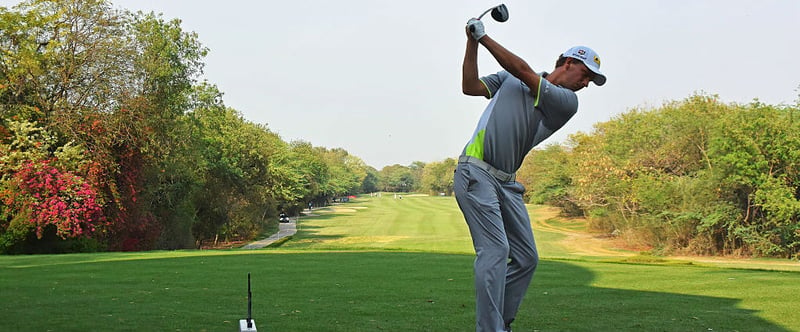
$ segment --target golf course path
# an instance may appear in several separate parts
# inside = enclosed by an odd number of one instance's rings
[[[296,220],[292,220],[291,222],[285,223],[279,223],[279,231],[276,233],[264,239],[252,242],[242,247],[242,249],[259,249],[267,246],[277,241],[289,236],[296,234],[297,230],[296,224]]]

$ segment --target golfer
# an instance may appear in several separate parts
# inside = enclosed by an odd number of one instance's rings
[[[525,188],[515,181],[515,173],[530,150],[558,130],[577,112],[578,100],[575,92],[589,85],[590,80],[600,87],[607,79],[600,71],[600,58],[591,48],[581,46],[573,47],[559,56],[554,70],[550,73],[533,71],[526,62],[503,47],[487,35],[480,20],[472,19],[467,22],[467,44],[462,70],[462,90],[465,95],[486,97],[490,102],[483,113],[473,134],[460,156],[454,177],[454,188],[456,199],[468,225],[477,257],[474,264],[476,296],[476,331],[509,331],[538,263],[538,254],[523,196]],[[484,46],[505,71],[478,78],[477,53],[479,44]]]

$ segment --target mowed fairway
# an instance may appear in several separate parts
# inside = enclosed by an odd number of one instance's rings
[[[452,197],[403,196],[401,200],[385,194],[314,211],[317,216],[301,217],[298,234],[279,246],[260,250],[227,250],[23,256],[0,256],[0,331],[237,331],[238,320],[246,316],[246,278],[249,271],[253,281],[253,315],[261,331],[473,331],[474,301],[472,278],[473,251],[466,226]],[[797,263],[778,260],[725,261],[734,269],[706,263],[646,257],[616,249],[582,232],[581,222],[556,219],[552,210],[542,207],[530,207],[542,260],[513,330],[518,331],[800,331],[800,318],[797,314],[800,278]]]
[[[437,197],[410,195],[395,196],[385,193],[379,197],[369,197],[351,202],[314,210],[311,217],[301,219],[298,225],[298,233],[292,240],[285,243],[282,247],[290,249],[332,249],[341,250],[364,249],[404,250],[468,254],[473,252],[469,232],[453,197]]]
[[[362,198],[348,203],[336,205],[315,210],[310,217],[301,217],[295,237],[280,247],[290,249],[327,249],[342,250],[365,249],[399,250],[469,254],[474,253],[468,228],[454,198],[422,195],[402,195],[384,194],[380,196]],[[551,209],[532,207],[528,209],[534,223],[537,245],[543,257],[576,257],[563,241],[567,237],[566,233],[552,227],[546,228],[537,227],[537,222],[553,217]],[[593,256],[604,256],[598,253]]]

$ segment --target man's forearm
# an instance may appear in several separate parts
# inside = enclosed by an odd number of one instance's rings
[[[480,39],[480,43],[487,49],[504,69],[514,76],[519,78],[520,75],[526,72],[533,72],[529,65],[521,58],[514,54],[492,39],[487,35]]]
[[[501,66],[512,75],[525,83],[530,88],[534,91],[538,90],[539,80],[539,75],[521,58],[514,54],[486,35],[481,38],[479,42],[488,50]]]
[[[467,42],[465,54],[462,69],[462,93],[469,95],[485,95],[483,84],[480,82],[477,65],[478,42],[470,38]]]

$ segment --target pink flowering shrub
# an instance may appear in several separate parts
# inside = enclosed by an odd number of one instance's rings
[[[104,228],[107,224],[103,211],[104,201],[95,188],[83,178],[68,171],[62,171],[52,166],[50,160],[44,161],[28,161],[14,174],[11,183],[17,188],[8,188],[0,192],[0,200],[7,206],[18,213],[25,212],[29,215],[29,221],[36,227],[36,234],[38,238],[42,237],[43,229],[48,225],[54,225],[58,236],[64,239],[69,238],[88,237]]]

